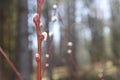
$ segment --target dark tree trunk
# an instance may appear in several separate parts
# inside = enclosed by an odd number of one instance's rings
[[[69,0],[71,1],[68,0],[68,11],[67,12],[68,18],[67,16],[68,20],[68,28],[67,26],[68,32],[68,36],[67,34],[68,38],[67,36],[68,40],[68,42],[72,42],[73,44],[72,48],[71,46],[72,54],[74,56],[72,56],[75,61],[76,64],[76,57],[75,59],[76,54],[75,56],[76,52],[76,34],[75,27],[76,29],[75,25],[76,27],[75,22],[75,2],[77,1],[73,0]],[[77,76],[77,71],[74,69],[78,66],[73,64],[71,59],[69,55],[67,55],[68,57],[68,61],[70,72],[70,77],[71,75],[70,79],[74,79],[75,80],[76,79],[77,80],[76,77],[77,79],[76,74]]]
[[[19,65],[18,66],[22,75],[24,80],[30,80],[30,56],[28,46],[28,5],[27,0],[20,0],[19,3],[19,13],[18,17],[19,15],[18,24],[19,24],[18,27],[18,52],[19,50],[18,54],[19,52],[18,58],[19,56]]]
[[[16,56],[15,52],[16,54],[16,36],[17,30],[16,32],[17,20],[17,12],[18,8],[17,5],[17,1],[15,0],[10,0],[12,1],[6,0],[1,0],[0,3],[0,45],[6,53],[12,62],[16,65],[17,61],[16,60],[15,54]],[[14,80],[15,78],[15,74],[10,67],[6,62],[2,55],[0,55],[0,72],[2,76],[0,76],[0,79],[3,80]]]
[[[111,32],[112,42],[111,46],[112,44],[112,49],[114,57],[114,60],[113,60],[116,66],[118,66],[119,69],[118,69],[116,77],[118,80],[120,77],[120,72],[119,74],[120,66],[120,1],[118,0],[109,0],[112,2],[110,3],[111,9],[112,21],[111,28]]]
[[[103,29],[103,25],[102,20],[101,20],[96,17],[91,17],[89,14],[88,19],[88,23],[89,27],[91,30],[92,38],[90,51],[93,63],[94,62],[103,60],[103,59],[104,55],[103,57],[104,53],[104,42]]]
[[[114,56],[115,63],[116,61],[118,65],[118,61],[120,60],[120,30],[119,32],[120,26],[120,21],[119,23],[120,19],[120,4],[119,0],[111,0],[111,5],[110,3],[111,7],[112,21],[111,28],[112,42],[112,49]],[[120,64],[120,63],[119,62],[119,64]]]

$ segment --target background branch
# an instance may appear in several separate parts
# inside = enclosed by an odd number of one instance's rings
[[[0,46],[0,53],[2,54],[6,61],[10,66],[15,73],[16,75],[19,79],[19,80],[23,80],[22,76],[20,74],[17,70],[14,65],[11,61],[6,54],[2,49]]]

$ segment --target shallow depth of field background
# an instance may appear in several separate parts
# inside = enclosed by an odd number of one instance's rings
[[[49,34],[50,33],[54,34],[52,36],[48,36],[47,40],[42,42],[42,72],[45,72],[42,76],[42,80],[120,80],[120,0],[44,0],[44,3],[42,7],[42,14],[41,21],[43,25],[41,32],[45,31]],[[36,69],[35,54],[37,51],[37,44],[36,29],[35,25],[33,21],[33,16],[37,11],[36,3],[37,5],[37,0],[0,0],[0,46],[5,52],[21,74],[25,80],[36,80]],[[14,72],[6,62],[3,56],[0,53],[0,80],[18,80]],[[57,4],[57,10],[52,8]],[[56,18],[55,22],[52,18]],[[47,53],[50,56],[46,56]],[[72,46],[70,45],[72,42]],[[48,61],[46,61],[48,57]]]

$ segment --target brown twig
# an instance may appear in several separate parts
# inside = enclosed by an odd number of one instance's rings
[[[2,49],[0,46],[0,53],[2,54],[6,61],[10,66],[15,73],[19,79],[19,80],[23,80],[23,78],[22,77],[13,64],[6,54]]]
[[[56,4],[57,7],[53,9],[55,10],[55,12],[54,17],[57,12],[58,14],[58,16],[59,20],[63,27],[65,28],[66,25],[64,23],[59,11],[57,11],[58,7],[58,5]],[[78,71],[77,65],[75,60],[73,56],[73,53],[71,52],[69,53],[68,53],[73,65],[74,69],[77,71]],[[76,79],[79,80],[80,80],[79,76],[76,76]],[[72,51],[71,47],[73,46],[68,46],[70,51],[71,49]],[[65,35],[65,38],[68,39],[68,37],[69,36]],[[64,29],[65,33],[67,31]]]
[[[68,48],[69,46],[68,53],[69,57],[71,60],[75,71],[77,72],[78,70],[77,64],[73,56],[73,53],[71,47],[72,49],[72,42],[68,42]],[[77,74],[76,76],[76,80],[80,80],[79,76]]]
[[[47,68],[46,64],[47,64],[49,59],[51,55],[51,52],[50,52],[53,47],[52,43],[53,37],[53,35],[52,35],[50,40],[50,44],[47,54],[49,56],[46,56],[45,61],[44,67],[42,72],[42,76],[43,76]]]
[[[41,13],[41,8],[44,0],[37,0],[37,15],[35,15],[33,19],[36,26],[37,39],[38,43],[38,53],[36,55],[37,69],[37,80],[41,80],[42,79],[41,74],[41,49],[42,51],[41,45],[43,38],[43,36],[41,34],[41,27],[40,23]]]

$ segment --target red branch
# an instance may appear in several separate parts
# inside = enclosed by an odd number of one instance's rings
[[[73,56],[73,52],[71,51],[72,52],[68,52],[68,54],[71,60],[75,71],[77,72],[78,70],[77,64]],[[79,76],[77,74],[76,76],[76,80],[80,80]],[[69,46],[69,50],[73,50],[70,48],[73,46]]]
[[[41,45],[43,36],[41,36],[41,27],[40,23],[41,13],[41,8],[44,0],[37,0],[37,13],[36,17],[35,15],[33,19],[36,26],[37,39],[38,43],[38,52],[36,57],[37,67],[37,80],[41,80],[42,79],[41,74],[41,55],[42,45],[41,47],[42,43]]]
[[[23,80],[23,78],[22,77],[13,64],[6,54],[2,49],[0,46],[0,53],[2,54],[6,61],[10,66],[15,73],[19,79],[19,80]]]
[[[45,58],[45,62],[43,70],[42,75],[43,76],[47,68],[46,63],[48,63],[48,61],[51,55],[51,52],[50,52],[53,47],[52,45],[53,35],[52,35],[50,40],[50,44],[47,54],[50,56]]]

